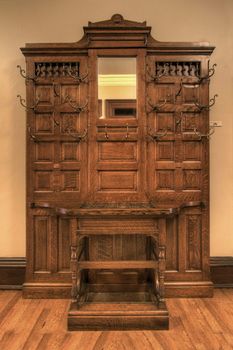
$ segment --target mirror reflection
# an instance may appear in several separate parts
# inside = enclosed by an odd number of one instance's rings
[[[99,118],[103,119],[110,118],[123,118],[136,117],[136,58],[127,57],[121,58],[112,57],[110,58],[98,58],[98,98]]]

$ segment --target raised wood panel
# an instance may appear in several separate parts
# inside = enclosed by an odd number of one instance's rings
[[[58,235],[58,272],[70,271],[70,248],[71,244],[70,229],[70,220],[65,218],[60,218],[59,220]]]
[[[202,124],[201,120],[200,115],[199,113],[188,112],[184,112],[182,116],[182,130],[185,132],[193,132],[193,131],[195,128],[199,130],[201,130],[201,126]]]
[[[38,162],[52,162],[54,159],[54,144],[50,142],[39,142],[35,143],[35,161]]]
[[[49,233],[49,228],[50,230],[49,223],[49,217],[45,216],[35,216],[34,219],[34,271],[36,272],[49,271],[49,258],[48,253]]]
[[[52,118],[52,114],[50,113],[35,113],[35,117],[34,115],[35,121],[35,133],[38,134],[52,134],[54,130],[54,124]]]
[[[185,85],[184,85],[182,93],[183,97],[183,102],[188,104],[191,103],[198,102],[200,98],[199,97],[199,92],[200,90],[195,85],[187,84]]]
[[[165,112],[161,113],[157,113],[156,118],[157,124],[157,128],[155,125],[155,129],[160,132],[165,131],[163,130],[168,130],[174,132],[175,130],[175,122],[174,113],[170,112]]]
[[[166,224],[167,233],[166,236],[166,270],[169,271],[178,271],[179,269],[179,240],[178,221],[176,217],[175,218],[167,219]]]
[[[170,84],[158,84],[157,90],[158,98],[158,102],[164,102],[166,100],[168,102],[172,102],[174,99],[174,84],[172,83]]]
[[[201,233],[202,231],[202,219],[201,214],[186,214],[185,218],[186,222],[186,270],[201,270],[202,262],[202,243],[201,245],[202,239]]]
[[[183,153],[184,151],[183,157],[184,161],[201,161],[201,156],[202,146],[200,142],[194,141],[183,141]]]
[[[155,186],[156,190],[170,190],[174,191],[175,187],[175,181],[174,177],[175,175],[174,170],[156,170],[156,182]]]
[[[156,147],[156,159],[159,161],[174,161],[174,142],[170,141],[162,141],[160,142],[158,141],[155,147]]]
[[[119,235],[110,235],[112,236],[105,235],[91,236],[89,239],[89,259],[96,261],[126,260],[146,259],[146,237],[142,235]],[[89,272],[89,278],[91,283],[110,284],[120,284],[118,283],[126,284],[137,283],[142,282],[145,277],[143,271],[100,271],[95,271]]]
[[[61,127],[61,133],[66,133],[68,128],[70,130],[73,132],[77,132],[80,131],[81,127],[80,126],[81,121],[80,120],[80,115],[76,114],[78,113],[65,112],[61,112],[60,115],[61,120],[61,124],[60,129]]]
[[[36,85],[36,99],[40,100],[39,101],[38,106],[41,106],[52,107],[54,103],[54,101],[53,86],[51,85]]]
[[[79,161],[80,159],[80,144],[76,142],[62,142],[61,145],[61,160],[64,162],[70,162]]]
[[[98,191],[137,191],[138,186],[137,181],[137,172],[135,171],[99,171],[98,174]]]
[[[201,190],[201,170],[183,170],[183,189],[186,190],[190,190],[188,189],[195,190]]]
[[[67,99],[68,96],[72,101],[79,102],[80,102],[80,86],[76,85],[68,84],[62,84],[61,87],[61,103],[62,101],[64,103]]]
[[[52,171],[35,171],[34,174],[34,191],[45,192],[49,192],[53,191],[53,177]]]
[[[61,191],[74,191],[79,192],[80,190],[80,172],[78,171],[63,171],[61,174]]]
[[[136,161],[137,159],[137,143],[135,142],[100,142],[98,143],[99,161],[105,161],[109,160],[114,161],[121,161],[125,160],[130,161]]]

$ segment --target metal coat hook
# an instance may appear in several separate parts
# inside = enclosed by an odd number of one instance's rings
[[[108,139],[109,139],[109,136],[107,130],[107,124],[105,124],[105,138]]]
[[[36,99],[36,101],[34,105],[30,107],[27,107],[26,104],[26,100],[21,97],[21,95],[17,95],[17,98],[21,99],[20,100],[20,104],[27,110],[25,111],[31,110],[35,110],[35,109],[39,103],[40,102],[39,97],[39,95]]]
[[[206,76],[202,77],[199,76],[199,81],[198,81],[200,85],[203,81],[207,80],[205,81],[208,81],[215,73],[215,67],[217,67],[217,66],[216,62],[212,67],[208,69],[208,74]]]
[[[56,90],[56,86],[58,85],[53,82],[53,89],[54,97],[60,97],[60,95]]]
[[[52,118],[54,122],[55,125],[58,126],[61,124],[55,119],[55,113],[53,110]]]
[[[79,142],[85,139],[87,135],[87,129],[84,129],[84,130],[83,134],[76,134],[72,133],[70,129],[66,129],[66,131],[65,131],[68,135],[72,137],[78,142]]]
[[[210,139],[210,137],[215,133],[215,129],[216,128],[212,127],[211,126],[210,131],[208,134],[201,134],[198,130],[197,132],[197,128],[194,128],[193,131],[196,136],[198,136],[198,139],[201,140],[202,140],[202,138]]]
[[[167,99],[165,99],[162,103],[155,105],[152,104],[150,99],[148,97],[148,103],[151,108],[151,109],[148,113],[158,112],[162,110],[160,109],[167,104]],[[170,96],[171,95],[168,95],[168,99]]]
[[[210,105],[201,105],[196,101],[193,103],[198,107],[199,111],[206,110],[208,111],[215,103],[216,101],[216,97],[218,97],[218,94],[215,94],[213,98],[210,99],[209,104]]]
[[[129,137],[129,127],[127,122],[126,127],[126,133],[125,138],[128,139]]]
[[[176,102],[179,95],[180,97],[182,92],[183,86],[183,80],[181,79],[179,84],[179,88],[177,92],[175,93],[174,102]]]
[[[27,82],[31,80],[31,81],[35,82],[36,80],[36,78],[33,78],[26,75],[26,70],[24,69],[19,65],[17,65],[17,69],[18,67],[20,71],[20,75],[25,79],[25,82]]]
[[[167,129],[162,132],[163,133],[151,132],[153,131],[149,128],[147,132],[148,136],[149,136],[154,140],[152,141],[157,141],[161,139],[162,138],[167,135],[168,131]]]
[[[67,67],[66,70],[67,74],[76,81],[78,85],[82,83],[90,83],[88,82],[90,81],[86,80],[89,74],[89,69],[83,76],[79,75],[78,70],[76,70],[72,72],[72,70],[71,69]]]
[[[39,141],[37,137],[33,134],[31,132],[31,126],[29,125],[27,125],[28,132],[31,140],[34,142],[38,142]]]
[[[76,102],[74,103],[69,95],[68,94],[65,98],[64,103],[66,103],[67,102],[78,114],[84,111],[88,105],[88,101],[87,99],[85,105],[81,106],[79,106]]]

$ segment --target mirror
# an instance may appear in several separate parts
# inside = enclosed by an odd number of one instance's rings
[[[136,118],[136,58],[128,57],[118,57],[120,58],[113,57],[107,58],[98,58],[98,100],[99,118],[103,119],[110,118]]]

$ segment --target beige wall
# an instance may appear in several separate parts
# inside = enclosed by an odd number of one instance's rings
[[[218,93],[219,97],[216,105],[211,112],[211,120],[222,120],[224,127],[217,129],[211,141],[211,255],[233,255],[233,143],[233,66],[233,0],[227,0],[120,0],[21,0],[0,0],[0,102],[1,132],[0,141],[1,156],[0,177],[0,226],[0,256],[25,256],[25,114],[16,101],[17,92],[25,96],[25,86],[16,69],[17,64],[24,65],[24,60],[19,50],[27,42],[70,42],[79,40],[82,34],[82,26],[87,24],[88,20],[96,21],[110,18],[113,13],[121,13],[125,18],[141,21],[146,19],[148,24],[153,27],[153,36],[157,39],[163,41],[209,41],[217,47],[212,57],[212,63],[218,63],[217,71],[211,82],[211,95]]]

